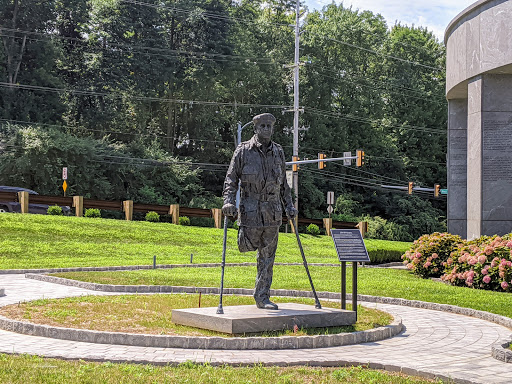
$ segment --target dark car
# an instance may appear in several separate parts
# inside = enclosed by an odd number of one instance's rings
[[[9,201],[2,201],[0,196],[0,213],[12,212],[21,213],[21,207],[19,202]],[[32,190],[24,188],[8,186],[0,186],[0,192],[7,192],[16,193],[20,192],[25,191],[29,193],[29,195],[38,195],[38,193]],[[47,214],[47,212],[49,205],[43,204],[31,204],[29,199],[29,213],[42,214]],[[71,208],[68,206],[62,206],[62,208],[64,215],[71,215]]]

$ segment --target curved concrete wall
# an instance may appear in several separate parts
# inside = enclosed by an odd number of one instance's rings
[[[449,107],[448,130],[448,231],[470,239],[485,235],[512,233],[512,23],[512,0],[480,0],[464,10],[451,22],[446,31],[445,42],[447,49],[447,86],[446,93]]]
[[[511,26],[512,14],[512,2],[508,0],[480,0],[464,10],[447,27],[445,35],[445,42],[447,49],[447,99],[467,97],[467,88],[468,80],[480,74],[489,73],[512,74],[512,30]]]

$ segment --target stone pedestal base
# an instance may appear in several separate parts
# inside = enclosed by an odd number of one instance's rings
[[[258,309],[255,305],[235,306],[224,307],[224,314],[216,314],[217,307],[172,310],[172,319],[174,323],[231,334],[243,334],[291,329],[296,325],[300,328],[314,328],[353,325],[356,321],[356,312],[329,308],[317,309],[313,306],[291,303],[279,303],[279,310],[270,310]]]

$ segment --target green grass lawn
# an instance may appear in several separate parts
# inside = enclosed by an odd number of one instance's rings
[[[177,367],[162,367],[150,365],[128,364],[96,363],[80,361],[64,361],[53,359],[48,359],[32,356],[11,356],[0,354],[0,382],[14,384],[40,384],[44,383],[61,384],[80,384],[84,383],[99,384],[148,384],[201,383],[205,384],[222,383],[237,383],[280,384],[296,383],[301,384],[329,384],[333,383],[356,384],[370,383],[389,384],[420,384],[443,383],[440,381],[435,381],[358,367],[350,368],[277,367],[265,367],[261,366],[247,367],[215,367],[190,363],[184,363]]]
[[[358,293],[377,296],[393,297],[455,305],[482,310],[506,316],[512,318],[511,293],[480,290],[463,287],[450,286],[444,283],[420,278],[405,270],[400,270],[377,268],[358,268]],[[164,285],[210,287],[218,287],[220,279],[220,268],[178,268],[174,269],[147,270],[114,272],[84,272],[55,274],[59,276],[78,280],[110,284],[135,285]],[[287,289],[310,290],[309,282],[303,266],[287,266],[275,265],[272,289]],[[340,268],[328,267],[310,266],[310,271],[317,291],[340,292]],[[227,267],[225,273],[225,287],[253,288],[256,272],[256,267]],[[348,281],[347,291],[351,292],[351,267],[347,271]]]
[[[167,223],[129,222],[121,220],[13,214],[0,214],[0,269],[57,268],[89,266],[108,266],[152,264],[154,254],[158,264],[189,263],[191,253],[195,263],[221,262],[223,230],[213,228],[177,226]],[[323,236],[300,235],[308,262],[313,263],[337,263],[337,257],[331,237]],[[396,258],[410,247],[410,243],[394,242],[378,240],[365,240],[366,246],[373,261],[391,254]],[[280,237],[275,262],[302,262],[295,235],[282,233]],[[227,262],[255,262],[255,252],[240,254],[236,244],[237,230],[232,229],[228,230],[227,252]]]

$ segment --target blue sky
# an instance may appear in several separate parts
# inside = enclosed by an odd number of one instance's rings
[[[352,6],[354,9],[369,10],[375,13],[379,13],[386,19],[388,26],[394,25],[395,21],[399,21],[403,24],[409,25],[422,26],[427,28],[431,31],[442,41],[444,38],[444,32],[447,26],[454,17],[468,6],[476,2],[476,0],[371,0],[343,0],[344,7]],[[324,6],[332,2],[329,0],[306,0],[306,4],[310,10],[315,9],[320,9]],[[336,0],[337,5],[342,1]]]

